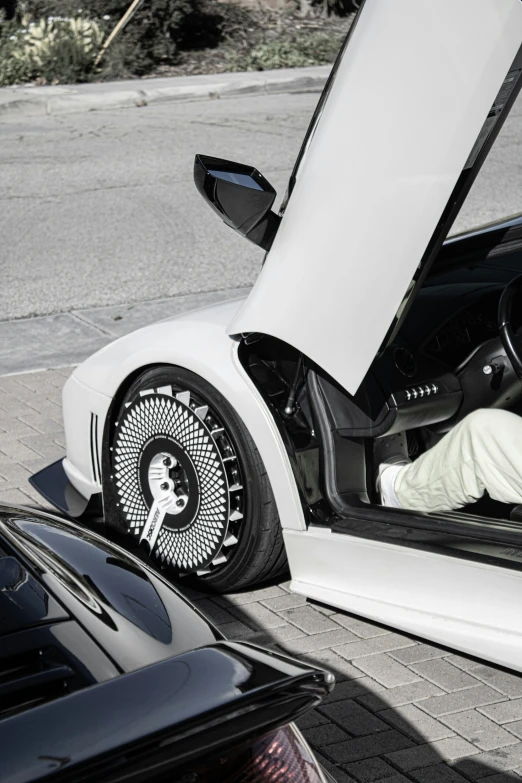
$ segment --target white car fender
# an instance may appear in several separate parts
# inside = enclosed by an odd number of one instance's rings
[[[71,482],[85,498],[101,489],[101,472],[100,468],[103,428],[112,398],[131,375],[152,365],[176,365],[192,371],[214,386],[228,401],[242,420],[259,450],[268,474],[283,527],[298,530],[306,529],[300,498],[288,455],[277,426],[265,402],[239,361],[238,341],[227,335],[226,328],[244,300],[238,299],[150,325],[115,341],[94,354],[76,369],[64,387],[63,402],[67,452],[64,468]],[[91,436],[94,442],[91,450]]]
[[[101,492],[101,455],[103,426],[112,401],[111,397],[96,391],[79,380],[76,369],[64,385],[62,396],[62,408],[66,445],[66,457],[63,461],[63,467],[70,482],[84,498],[89,499],[94,495]]]

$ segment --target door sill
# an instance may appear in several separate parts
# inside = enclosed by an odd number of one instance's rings
[[[353,507],[350,515],[337,520],[331,527],[331,533],[346,535],[436,552],[522,570],[522,525],[508,520],[500,520],[456,511],[437,514],[424,514],[374,505]]]

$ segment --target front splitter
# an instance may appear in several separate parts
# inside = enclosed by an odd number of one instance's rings
[[[102,515],[102,494],[98,493],[92,496],[89,500],[83,497],[71,483],[63,467],[63,460],[60,459],[30,477],[29,482],[45,499],[67,516],[76,519],[88,514]]]

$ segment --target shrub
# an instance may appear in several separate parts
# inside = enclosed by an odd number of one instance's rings
[[[261,26],[257,18],[250,9],[240,5],[236,2],[223,2],[223,0],[198,0],[198,5],[194,11],[187,15],[181,23],[178,32],[178,42],[181,50],[199,50],[207,48],[214,48],[226,41],[241,41],[246,42],[251,34],[256,32]]]
[[[362,0],[299,0],[300,12],[300,16],[305,17],[310,16],[326,18],[330,16],[343,17],[356,13],[361,6]]]
[[[4,16],[0,20],[0,24],[3,20],[3,18],[10,20],[14,18],[16,10],[16,0],[0,0],[0,15]]]
[[[8,22],[0,20],[0,86],[3,86],[19,82],[30,81],[32,74],[32,70],[29,62],[22,61],[14,56],[19,49],[20,45],[19,38],[19,26],[13,22]]]
[[[2,44],[0,58],[0,83],[5,84],[39,78],[51,82],[75,82],[88,80],[93,72],[94,60],[104,37],[103,31],[97,23],[83,18],[69,19],[51,17],[35,22],[26,22],[25,26],[17,27],[9,23],[9,36],[4,31],[5,22],[2,26]]]
[[[130,70],[137,74],[144,73],[152,67],[163,64],[174,64],[179,58],[180,31],[186,18],[197,13],[200,0],[146,0],[135,13],[119,37],[119,44],[117,58],[123,67],[130,66]],[[70,17],[77,16],[80,9],[83,17],[104,22],[108,28],[114,27],[130,5],[131,0],[19,0],[19,8],[33,19],[53,17]]]
[[[242,54],[234,52],[229,52],[227,70],[262,70],[299,67],[331,63],[335,58],[340,47],[341,39],[324,33],[313,33],[308,35],[296,35],[283,40],[275,40],[262,43],[254,47],[250,52]]]
[[[23,25],[0,21],[0,85],[39,79],[49,82],[69,82],[133,77],[151,73],[172,73],[172,65],[179,72],[221,72],[225,70],[257,70],[314,65],[333,62],[349,21],[315,17],[313,21],[302,21],[286,11],[254,10],[220,0],[146,0],[123,31],[113,41],[95,69],[94,62],[104,37],[110,33],[130,4],[130,0],[18,0],[18,13],[24,12]],[[317,8],[334,0],[316,0]],[[359,0],[335,0],[344,3]]]
[[[125,41],[127,53],[134,52],[138,57],[132,68],[138,74],[144,73],[157,65],[177,63],[179,56],[179,47],[178,30],[186,16],[192,13],[197,0],[146,0],[133,17],[121,35],[120,43]],[[87,12],[93,17],[100,17],[105,13],[111,17],[111,26],[117,22],[123,15],[130,2],[119,0],[87,0]]]

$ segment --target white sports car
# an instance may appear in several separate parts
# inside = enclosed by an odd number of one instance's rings
[[[227,224],[267,251],[264,267],[249,297],[151,325],[112,343],[75,369],[63,392],[67,457],[33,477],[34,485],[67,514],[78,517],[103,504],[106,525],[138,538],[158,563],[224,592],[279,576],[289,566],[295,592],[522,671],[522,528],[509,518],[510,508],[487,500],[453,513],[429,515],[382,507],[373,486],[378,453],[391,437],[401,436],[413,459],[475,408],[499,407],[522,413],[522,341],[517,331],[522,321],[516,295],[522,287],[522,216],[448,240],[447,235],[522,85],[522,1],[513,0],[365,0],[340,54],[303,142],[279,215],[271,211],[276,192],[255,168],[203,155],[195,157],[195,182],[205,199]]]

